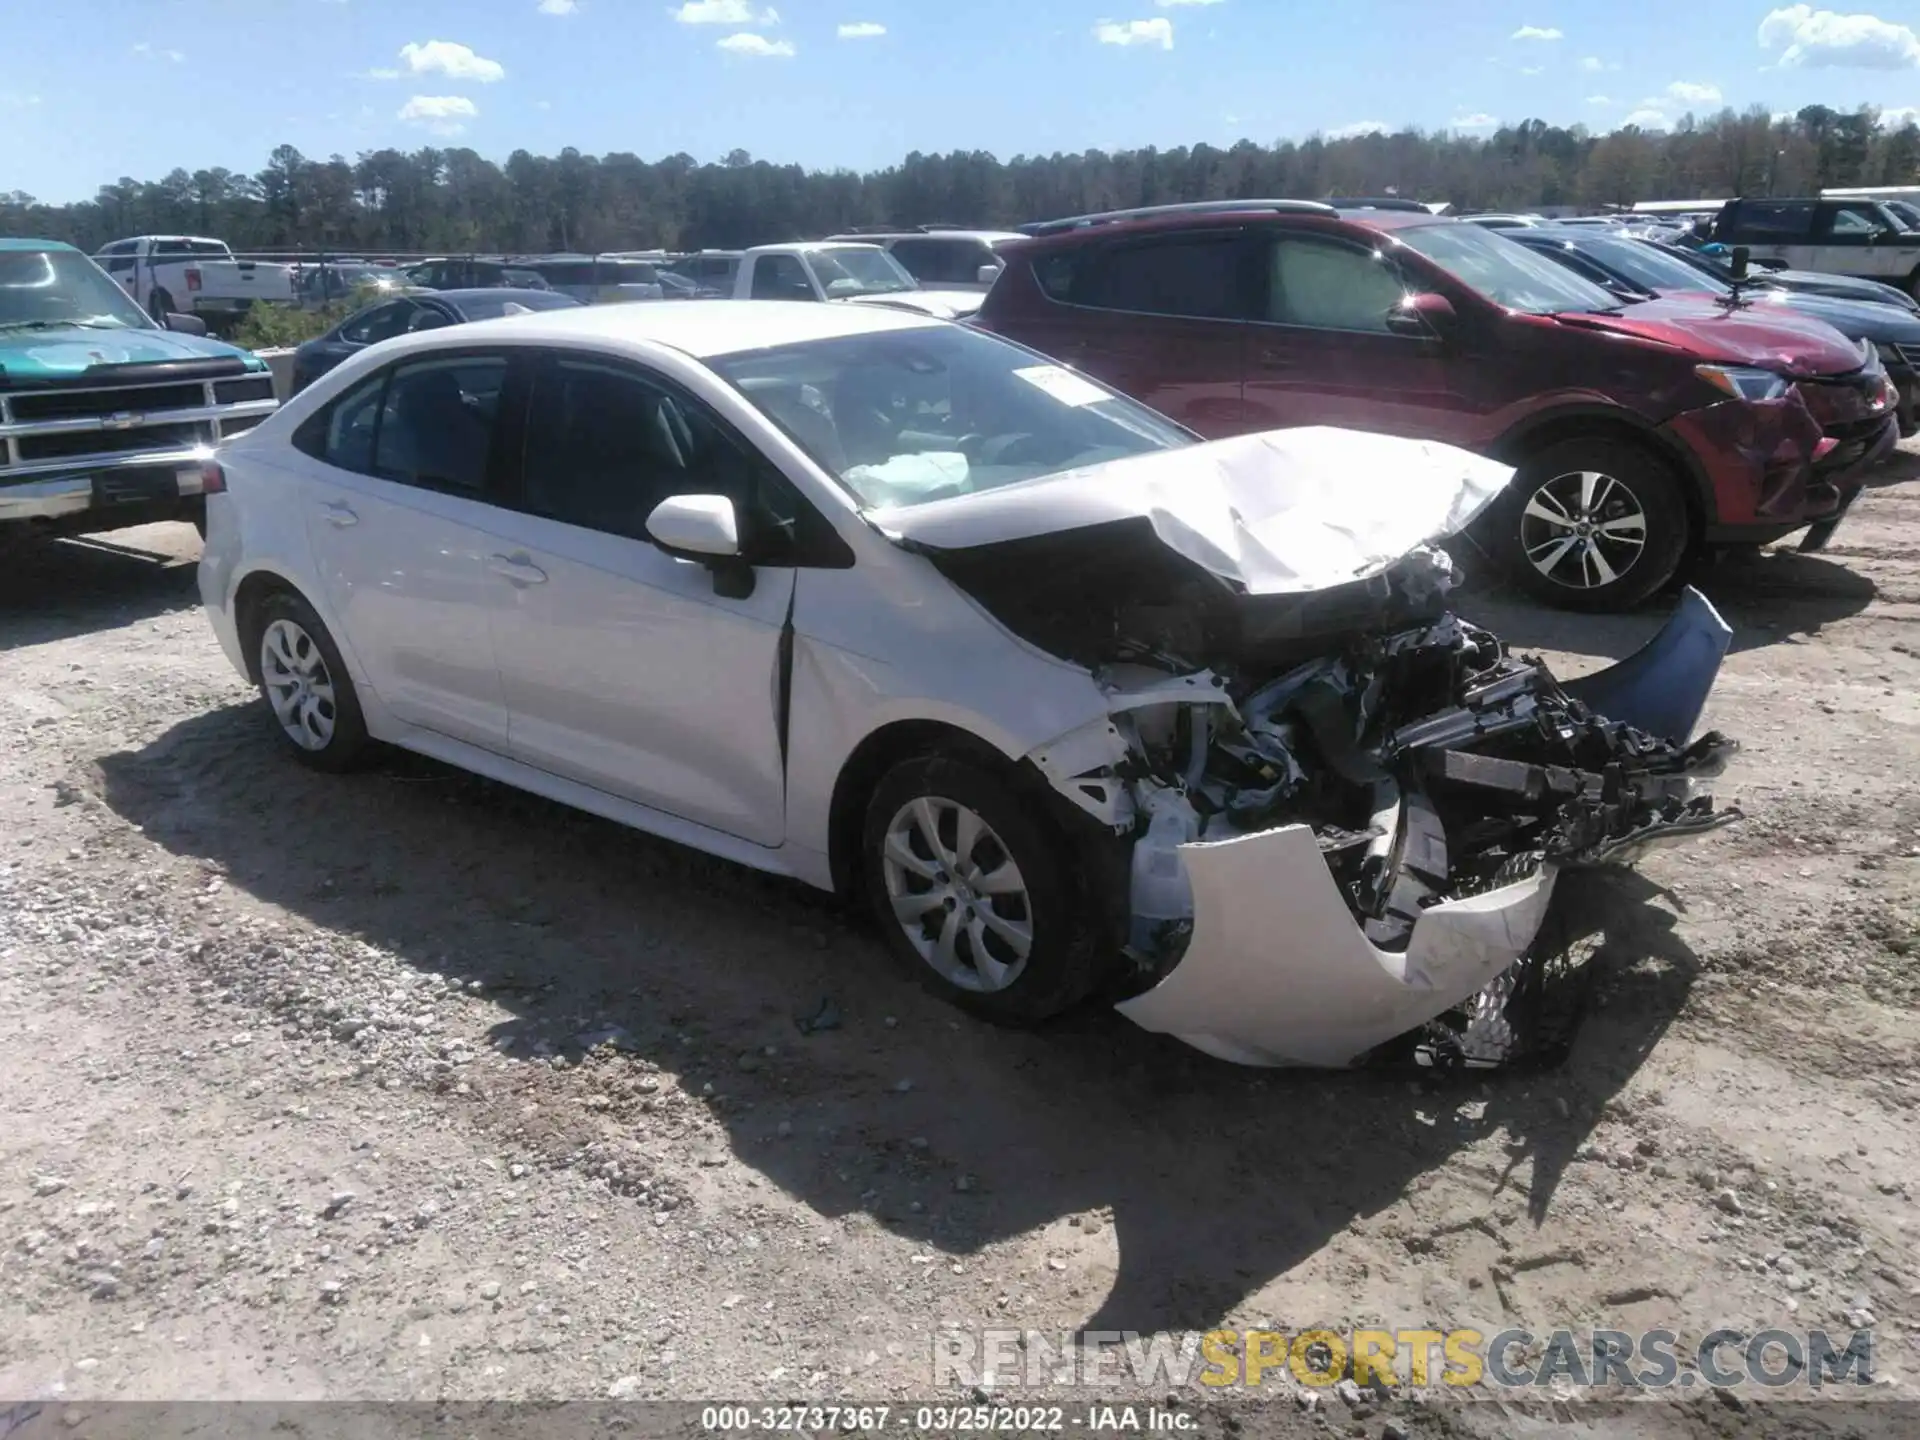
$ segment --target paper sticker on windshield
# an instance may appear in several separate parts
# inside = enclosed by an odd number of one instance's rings
[[[1077,407],[1103,402],[1113,398],[1107,391],[1066,369],[1056,365],[1043,365],[1019,369],[1014,372],[1017,376],[1047,393],[1062,404]]]

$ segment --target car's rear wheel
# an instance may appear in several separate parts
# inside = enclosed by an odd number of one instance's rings
[[[343,772],[362,761],[372,745],[352,681],[328,630],[304,599],[287,592],[276,592],[261,601],[253,617],[253,645],[259,684],[282,738],[300,761],[322,770]]]
[[[1522,461],[1506,493],[1491,508],[1483,532],[1491,550],[1517,584],[1539,599],[1562,608],[1591,612],[1618,611],[1637,605],[1673,578],[1689,543],[1689,515],[1671,468],[1636,444],[1610,439],[1573,439],[1553,445]]]
[[[891,952],[933,991],[987,1018],[1016,1023],[1037,1022],[1065,1011],[1090,993],[1098,977],[1096,939],[1070,865],[1063,865],[1061,837],[997,775],[975,762],[928,756],[903,761],[883,777],[869,802],[863,830],[862,873],[870,904]]]

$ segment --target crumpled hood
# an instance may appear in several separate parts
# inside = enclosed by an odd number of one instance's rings
[[[922,289],[879,295],[849,297],[850,303],[881,305],[914,310],[944,319],[959,319],[977,312],[984,299],[984,294],[967,291]]]
[[[78,377],[97,367],[104,367],[244,358],[253,369],[253,357],[247,352],[217,340],[158,329],[110,329],[64,326],[50,329],[0,329],[0,370],[11,384],[32,384]]]
[[[1346,584],[1384,571],[1423,544],[1458,532],[1508,484],[1512,468],[1453,446],[1331,427],[1271,431],[1131,457],[932,503],[869,510],[865,516],[884,533],[915,548],[937,551],[964,550],[1122,521],[1146,519],[1161,543],[1201,568],[1256,595],[1299,594]]]
[[[1841,375],[1859,369],[1863,360],[1857,349],[1821,320],[1771,307],[1730,308],[1701,296],[1674,296],[1633,304],[1617,314],[1568,312],[1555,317],[1561,324],[1687,347],[1703,361],[1759,367],[1797,377]]]

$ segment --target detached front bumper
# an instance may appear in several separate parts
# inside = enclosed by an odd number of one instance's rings
[[[1308,826],[1289,827],[1181,849],[1194,897],[1194,930],[1186,952],[1172,972],[1145,993],[1116,1007],[1144,1029],[1170,1034],[1214,1057],[1242,1065],[1342,1067],[1471,998],[1517,961],[1531,945],[1547,913],[1557,872],[1548,866],[1516,884],[1434,906],[1419,917],[1403,954],[1378,950],[1361,934]]]

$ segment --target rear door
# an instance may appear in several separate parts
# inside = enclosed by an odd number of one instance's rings
[[[1255,250],[1244,226],[1141,237],[1043,255],[1035,260],[1035,278],[1051,303],[1008,320],[1004,333],[1093,376],[1210,439],[1235,435],[1251,429],[1243,402],[1242,385],[1253,300]]]
[[[294,443],[308,455],[308,528],[325,601],[377,697],[401,722],[504,754],[507,747],[507,718],[492,642],[492,616],[511,605],[512,589],[497,573],[496,555],[505,550],[493,442],[498,418],[508,399],[512,351],[435,351],[385,367],[301,426]]]
[[[1274,230],[1261,236],[1261,318],[1251,326],[1244,397],[1249,429],[1328,425],[1470,445],[1481,441],[1484,418],[1459,381],[1466,360],[1445,355],[1437,335],[1395,332],[1388,319],[1415,285],[1387,255],[1359,241],[1332,236]]]
[[[1753,258],[1782,261],[1787,268],[1827,270],[1813,242],[1814,203],[1803,200],[1749,199],[1730,203],[1715,229],[1715,239],[1728,245],[1745,245]]]

